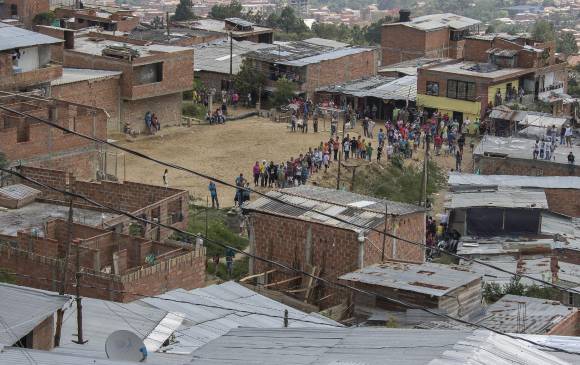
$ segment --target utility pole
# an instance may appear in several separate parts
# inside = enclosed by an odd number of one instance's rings
[[[66,291],[68,275],[68,266],[72,240],[73,210],[73,199],[72,195],[69,195],[69,209],[68,214],[67,235],[67,239],[65,253],[65,257],[61,261],[61,285],[59,291],[59,295],[64,295]],[[59,347],[60,343],[64,311],[62,308],[57,311],[57,317],[55,335],[54,339],[55,347]],[[67,173],[66,182],[66,191],[72,192],[71,184],[69,175]]]
[[[230,80],[228,87],[230,91],[232,89],[231,86],[233,74],[233,35],[231,31],[230,34],[230,57],[229,62],[229,82]]]
[[[388,205],[385,199],[385,223],[383,235],[382,250],[381,258],[381,262],[384,262],[385,258],[386,240],[387,233],[388,219]],[[394,256],[393,259],[395,259]]]
[[[430,136],[428,133],[425,137],[425,153],[423,167],[423,171],[421,191],[421,199],[418,205],[423,205],[424,208],[427,209],[427,193],[428,171],[429,149]]]
[[[166,12],[166,28],[168,40],[169,40],[170,36],[170,21],[169,12]]]
[[[340,149],[338,155],[338,163],[337,180],[336,189],[338,190],[340,189],[340,185],[341,165],[341,158],[344,150],[344,146],[342,141],[344,141],[346,122],[346,113],[345,113],[342,132],[342,140],[340,145]]]
[[[75,240],[76,252],[76,290],[75,288],[76,294],[77,320],[77,341],[72,341],[78,344],[84,344],[88,342],[84,340],[83,335],[82,310],[82,306],[80,292],[81,279],[80,258],[80,240]]]

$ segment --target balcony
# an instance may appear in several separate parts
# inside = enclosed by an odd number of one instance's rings
[[[29,87],[37,85],[49,83],[54,80],[59,79],[62,75],[62,65],[53,63],[50,63],[42,67],[31,71],[16,73],[12,73],[12,75],[4,76],[0,78],[0,88],[5,89],[17,89]]]

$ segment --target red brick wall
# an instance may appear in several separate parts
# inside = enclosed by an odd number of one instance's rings
[[[33,349],[42,350],[48,351],[54,348],[54,315],[50,315],[43,321],[39,325],[35,327],[33,331],[32,342],[33,342],[32,347]]]
[[[557,336],[555,335],[564,336],[580,336],[580,313],[577,309],[575,312],[564,319],[554,326],[547,334]]]
[[[98,153],[94,144],[83,138],[70,134],[65,134],[61,131],[33,119],[12,116],[0,113],[0,149],[7,157],[9,161],[15,162],[19,161],[24,165],[61,169],[73,169],[78,177],[95,179],[98,168]],[[107,119],[105,113],[98,109],[91,110],[61,102],[57,103],[57,107],[52,109],[52,121],[68,128],[72,128],[81,133],[97,137],[102,139],[106,138],[106,127]],[[49,107],[40,104],[37,109],[32,109],[26,112],[44,119],[50,119]],[[24,128],[29,125],[29,141],[18,142],[17,138],[19,127]],[[95,113],[94,117],[91,113]]]
[[[125,100],[121,101],[121,114],[120,119],[125,123],[129,123],[131,127],[144,133],[148,132],[144,120],[146,112],[149,111],[156,114],[161,125],[161,128],[174,125],[178,125],[181,123],[183,99],[182,92],[154,97],[146,99],[134,100]]]
[[[7,19],[12,18],[11,13],[11,5],[16,5],[18,12],[18,19],[23,22],[26,26],[30,26],[33,24],[33,20],[36,15],[50,10],[49,0],[5,0],[3,5],[0,5],[0,19]]]
[[[315,223],[252,212],[250,218],[252,226],[255,250],[256,255],[282,263],[288,266],[308,271],[308,264],[306,256],[307,230],[311,229],[311,265],[317,266],[321,271],[320,276],[335,282],[340,275],[359,269],[359,249],[358,234],[352,231]],[[397,228],[397,235],[416,241],[423,242],[424,238],[424,223],[425,219],[423,212],[399,217],[394,220],[394,224]],[[364,266],[381,262],[382,236],[375,232],[370,232],[367,238],[373,243],[365,242]],[[421,263],[424,258],[422,248],[397,242],[397,259],[414,260]],[[255,274],[272,269],[280,269],[269,264],[255,259],[253,270]],[[388,238],[385,251],[385,259],[392,258],[392,239]],[[336,296],[331,301],[325,302],[323,306],[339,303],[343,298]],[[296,276],[296,273],[286,273],[285,277]],[[382,231],[382,226],[376,228]],[[375,248],[373,244],[380,249]]]
[[[573,217],[580,217],[580,189],[545,189],[546,196],[548,203],[549,209],[554,212],[562,214]]]
[[[119,80],[120,76],[116,76],[108,78],[56,85],[51,88],[51,96],[57,99],[79,103],[103,109],[108,113],[110,117],[108,121],[108,132],[120,130],[120,87]]]
[[[374,50],[367,51],[331,60],[323,61],[319,63],[307,66],[306,84],[302,86],[302,90],[306,91],[309,97],[313,97],[316,89],[323,86],[337,84],[352,80],[358,79],[376,74],[376,54]]]
[[[461,46],[462,49],[462,44],[456,44],[450,45],[450,37],[448,27],[430,32],[426,32],[399,24],[383,25],[381,36],[382,58],[382,65],[388,65],[425,56],[428,57],[451,57],[463,53],[451,48]]]
[[[483,63],[488,61],[489,55],[485,52],[493,47],[492,40],[488,40],[467,38],[465,41],[464,56],[464,60],[467,61],[478,62]]]

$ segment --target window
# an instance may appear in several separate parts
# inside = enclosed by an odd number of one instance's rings
[[[438,96],[439,94],[439,83],[437,82],[431,81],[427,81],[426,88],[426,94],[429,95]]]
[[[148,64],[147,65],[137,66],[134,69],[134,84],[139,85],[160,82],[163,80],[163,62]]]
[[[18,14],[18,8],[16,4],[11,4],[10,7],[10,15],[13,16],[17,16]]]
[[[460,81],[454,80],[447,80],[447,97],[449,98],[465,100],[476,100],[476,87],[475,83],[471,82]]]

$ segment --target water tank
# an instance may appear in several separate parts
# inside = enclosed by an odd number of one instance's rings
[[[411,19],[411,10],[407,9],[400,9],[399,14],[399,21],[402,22],[409,22]]]

